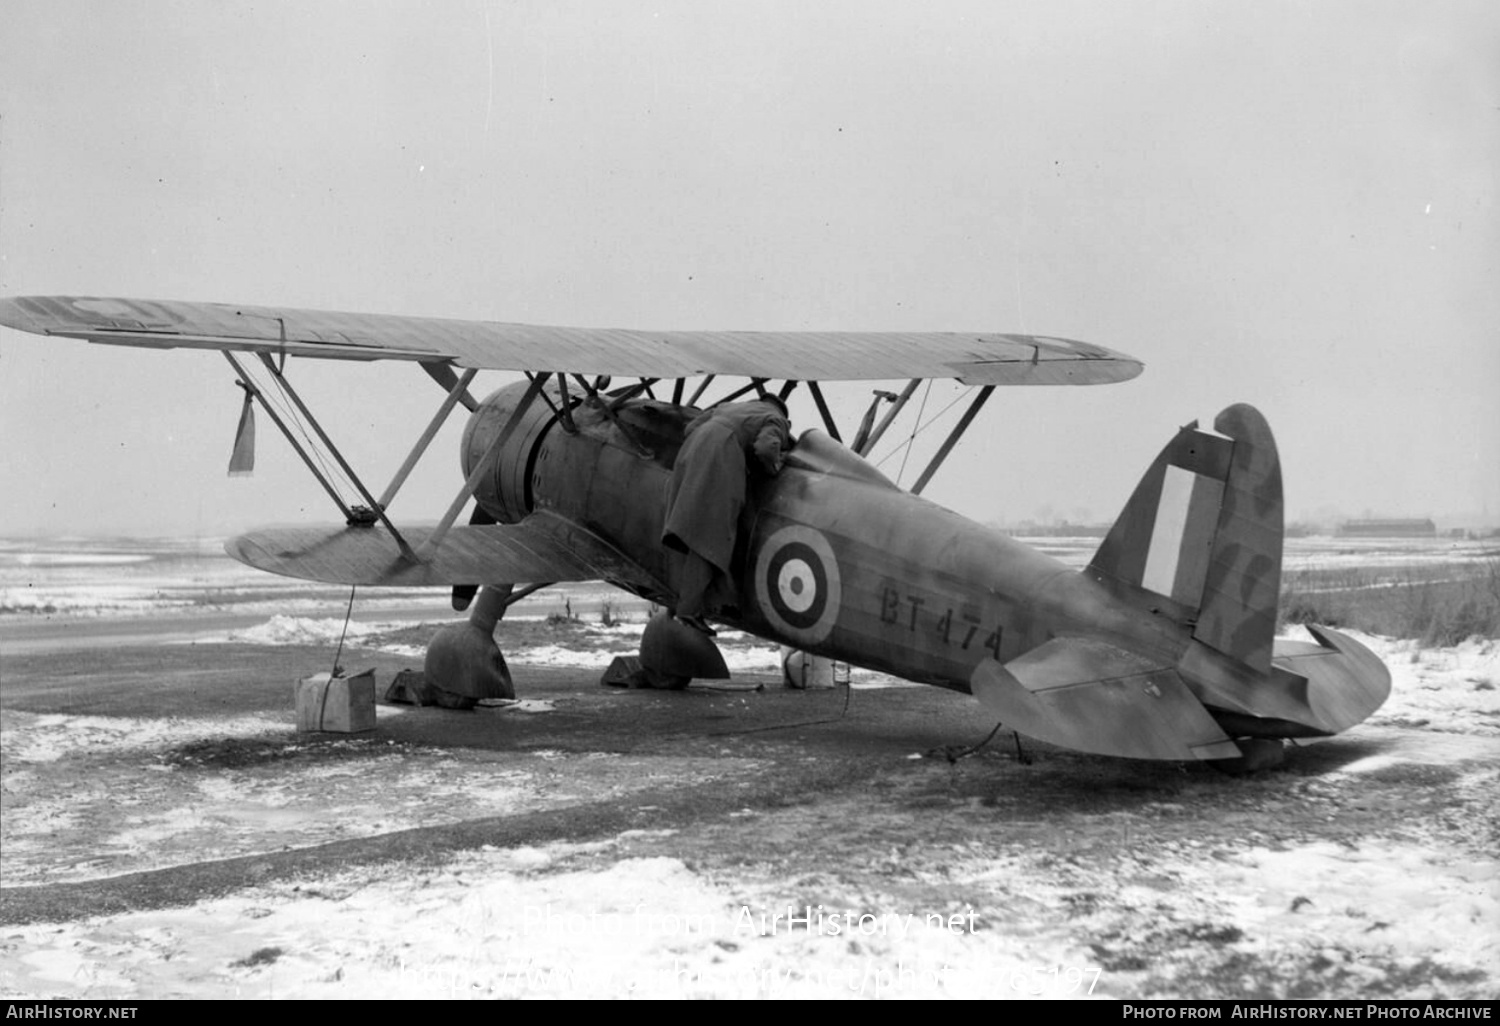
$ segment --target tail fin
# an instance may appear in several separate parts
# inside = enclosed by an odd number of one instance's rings
[[[1216,416],[1213,433],[1200,430],[1196,422],[1182,428],[1151,465],[1093,559],[1089,569],[1191,628],[1197,641],[1261,674],[1270,672],[1279,592],[1283,527],[1283,497],[1279,458],[1268,424],[1258,410],[1243,404],[1229,407]]]

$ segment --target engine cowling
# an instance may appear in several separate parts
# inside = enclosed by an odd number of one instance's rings
[[[460,451],[462,469],[466,479],[482,460],[486,464],[475,490],[475,497],[480,507],[501,523],[517,523],[534,509],[532,483],[537,454],[543,440],[558,419],[551,406],[539,400],[530,404],[506,442],[493,452],[490,447],[520,406],[529,386],[525,381],[499,388],[483,400],[466,425]]]

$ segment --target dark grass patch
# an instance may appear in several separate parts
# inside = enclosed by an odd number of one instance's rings
[[[1161,967],[1140,984],[1139,995],[1183,999],[1252,1000],[1320,1000],[1356,993],[1367,998],[1392,999],[1423,997],[1458,999],[1485,997],[1478,990],[1486,981],[1486,973],[1452,968],[1425,958],[1408,960],[1378,957],[1333,946],[1315,951],[1297,950],[1260,954],[1231,950],[1192,960],[1175,972],[1172,967]]]
[[[1450,646],[1472,637],[1500,638],[1500,556],[1479,563],[1423,567],[1395,572],[1384,569],[1309,570],[1288,574],[1283,580],[1280,608],[1280,624],[1318,624],[1355,629],[1385,636],[1414,639],[1427,646]]]
[[[294,741],[262,739],[218,738],[187,742],[167,749],[160,754],[159,762],[178,769],[236,769],[287,763],[323,763],[375,757],[394,753],[411,754],[421,751],[434,752],[438,751],[379,737],[357,738],[309,735]]]
[[[1401,764],[1379,767],[1361,775],[1364,780],[1386,785],[1432,787],[1447,785],[1459,780],[1462,776],[1461,772],[1449,765],[1419,764]]]
[[[1421,729],[1431,725],[1430,719],[1422,717],[1388,716],[1383,720],[1384,725],[1408,729]]]
[[[1244,932],[1235,926],[1196,922],[1150,932],[1143,937],[1133,938],[1111,931],[1103,935],[1099,941],[1089,945],[1103,970],[1109,972],[1141,972],[1161,963],[1197,956],[1196,948],[1220,949],[1245,939]]]
[[[1092,916],[1098,913],[1103,906],[1103,899],[1100,894],[1092,892],[1078,892],[1062,895],[1062,899],[1068,918],[1079,918]]]
[[[1197,923],[1172,932],[1177,934],[1185,941],[1202,943],[1217,947],[1238,942],[1244,938],[1244,932],[1235,926],[1215,926],[1205,923]]]
[[[281,947],[264,947],[256,950],[244,958],[230,963],[231,968],[250,968],[275,963],[285,952]]]

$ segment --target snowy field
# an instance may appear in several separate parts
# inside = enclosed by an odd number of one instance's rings
[[[1393,671],[1392,699],[1351,736],[1364,754],[1238,786],[1194,776],[1152,797],[1079,818],[1068,813],[1068,797],[1006,814],[1013,793],[975,790],[1015,769],[1000,752],[953,766],[920,749],[885,774],[904,802],[839,792],[806,806],[746,810],[718,823],[619,833],[607,839],[470,848],[435,864],[330,869],[313,883],[270,883],[179,906],[5,926],[0,944],[0,995],[8,997],[974,996],[1139,997],[1145,996],[1482,997],[1500,991],[1500,819],[1500,641],[1475,638],[1445,649],[1359,634]],[[365,764],[315,763],[271,781],[246,769],[199,774],[188,792],[160,753],[203,743],[202,721],[161,716],[6,713],[0,743],[4,782],[0,880],[11,894],[48,884],[80,885],[202,858],[233,857],[266,836],[291,846],[327,843],[332,828],[357,837],[526,811],[563,765],[606,788],[644,787],[665,771],[600,750],[581,757],[543,748],[514,763],[468,763],[438,748],[408,748]],[[231,620],[192,634],[197,645],[333,645],[349,593],[260,575],[218,555],[216,545],[121,542],[0,544],[0,661],[8,628],[45,621],[186,620],[208,612]],[[513,665],[601,669],[613,654],[632,652],[647,610],[616,591],[584,587],[536,596],[511,615],[539,620],[567,608],[582,619],[587,644],[534,645],[506,653]],[[1286,568],[1430,566],[1488,558],[1482,546],[1322,540],[1290,541]],[[415,658],[420,650],[395,637],[417,620],[451,617],[441,594],[360,594],[346,644],[358,652]],[[213,721],[212,735],[245,746],[285,744],[285,717],[246,713]],[[141,762],[131,792],[51,783],[100,759]],[[794,895],[817,895],[825,916],[818,932],[768,928],[762,915],[784,910]],[[778,652],[751,638],[729,636],[725,648],[737,672],[773,673]],[[1034,770],[1037,788],[1073,773],[1136,772],[1116,761],[1064,758]],[[768,842],[792,860],[743,870],[735,851]],[[562,706],[551,696],[490,714],[557,718]],[[988,923],[982,930],[930,919],[934,907],[962,917],[967,901]],[[101,821],[108,827],[77,862],[59,862],[85,829]],[[1075,566],[1085,561],[1094,541],[1043,543]],[[367,786],[372,772],[397,794],[429,796],[384,801]],[[336,824],[307,794],[340,795]],[[877,839],[827,829],[860,823]],[[606,602],[625,623],[598,623]],[[758,754],[745,766],[781,773]],[[701,789],[727,786],[710,772]],[[409,714],[382,706],[382,721]]]
[[[0,539],[0,622],[9,617],[40,615],[114,617],[225,614],[342,614],[349,597],[349,588],[270,575],[232,560],[223,552],[222,539],[61,539]],[[573,602],[578,613],[596,614],[605,601],[622,608],[644,608],[644,603],[614,588],[564,583],[518,605],[536,616],[563,610],[565,602]],[[366,612],[417,606],[430,607],[438,620],[448,615],[448,596],[438,589],[360,589],[356,609]]]

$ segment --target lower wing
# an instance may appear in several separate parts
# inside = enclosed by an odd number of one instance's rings
[[[514,525],[456,526],[449,530],[434,549],[427,547],[433,528],[403,529],[403,534],[419,558],[404,556],[391,532],[377,525],[340,528],[294,527],[257,530],[230,540],[225,547],[229,555],[252,567],[280,575],[337,584],[412,587],[597,580],[626,584],[649,591],[664,590],[651,575],[600,537],[559,519],[540,514]]]

